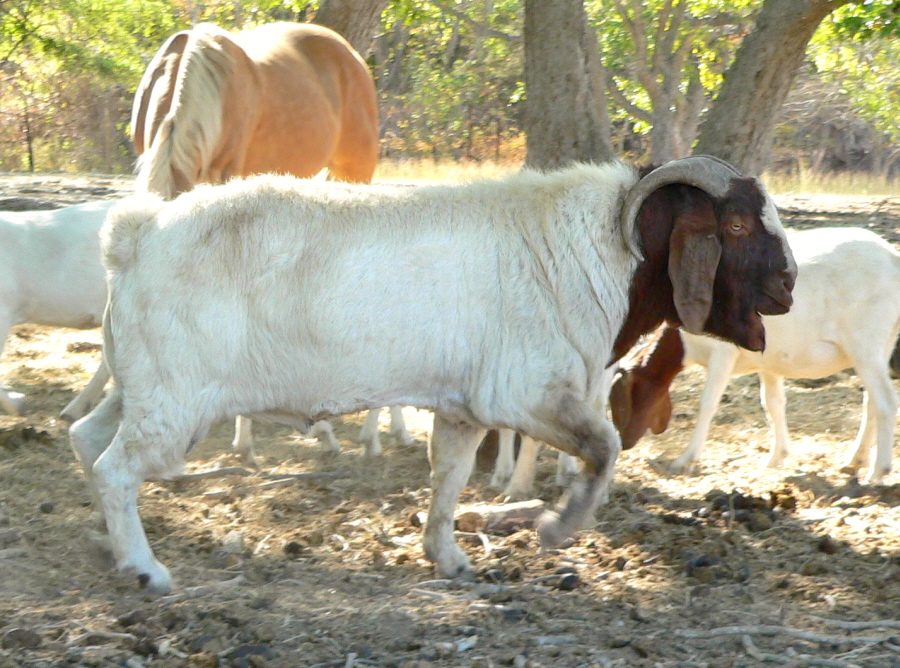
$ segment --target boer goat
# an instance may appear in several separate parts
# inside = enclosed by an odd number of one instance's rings
[[[99,231],[107,212],[115,202],[103,201],[70,206],[55,210],[24,212],[0,212],[0,323],[0,354],[11,326],[27,323],[84,329],[99,327],[107,299],[105,272],[100,260]],[[24,404],[21,396],[12,396],[0,387],[0,406],[9,413],[17,414]],[[103,375],[98,393],[102,392],[108,376]]]
[[[274,172],[309,178],[326,168],[330,179],[352,182],[370,182],[378,159],[379,135],[377,96],[373,80],[364,61],[344,38],[323,26],[282,22],[259,26],[233,35],[211,24],[201,24],[171,36],[158,51],[142,76],[133,105],[131,124],[134,147],[140,157],[136,189],[170,199],[200,183],[221,183],[232,177]],[[108,377],[102,366],[88,388],[63,410],[62,417],[73,422],[99,400]],[[236,420],[234,450],[242,459],[253,461],[251,422],[241,417]],[[379,453],[376,410],[368,419],[360,437],[370,455]],[[391,412],[393,433],[404,443],[412,443],[398,407]],[[340,449],[329,424],[323,421],[315,429],[332,451]]]
[[[722,395],[731,377],[757,372],[761,382],[761,401],[774,434],[768,466],[779,466],[789,452],[783,378],[822,378],[853,366],[865,389],[862,420],[853,450],[843,470],[854,473],[868,465],[870,446],[877,440],[877,454],[868,471],[867,483],[879,483],[891,470],[893,437],[898,401],[890,379],[889,360],[900,330],[900,253],[873,232],[855,228],[824,228],[789,234],[788,239],[797,261],[799,274],[793,294],[795,303],[787,315],[764,318],[767,344],[764,352],[744,350],[726,342],[667,328],[635,367],[624,372],[615,382],[610,401],[625,449],[632,447],[648,429],[660,434],[667,426],[672,410],[668,385],[684,367],[697,363],[707,368],[707,380],[701,395],[696,427],[686,450],[671,465],[678,471],[697,461]]]
[[[503,180],[452,186],[359,186],[267,176],[192,191],[167,204],[154,197],[137,198],[112,212],[105,227],[103,245],[111,299],[104,323],[105,348],[116,386],[95,411],[71,427],[71,436],[108,529],[116,563],[154,593],[170,590],[170,573],[153,555],[138,517],[136,497],[141,480],[171,471],[214,422],[238,414],[258,415],[304,427],[320,418],[388,405],[412,405],[436,412],[429,450],[433,496],[422,543],[441,576],[468,574],[470,562],[453,538],[453,511],[473,466],[476,450],[487,428],[510,428],[583,459],[584,468],[557,510],[544,516],[539,532],[545,545],[556,545],[589,522],[606,493],[621,444],[613,426],[595,412],[603,368],[663,321],[718,335],[759,351],[766,343],[760,315],[787,312],[797,270],[775,208],[760,182],[711,157],[700,156],[674,161],[644,175],[620,162],[544,174],[526,170]]]

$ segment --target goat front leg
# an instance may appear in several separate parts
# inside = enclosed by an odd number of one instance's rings
[[[699,459],[703,447],[708,436],[709,430],[722,396],[730,379],[739,354],[737,347],[727,346],[713,353],[707,365],[707,379],[701,394],[695,428],[688,446],[684,452],[670,464],[670,468],[677,472],[685,470]]]
[[[621,448],[621,440],[613,425],[607,420],[598,416],[592,406],[571,397],[563,400],[553,422],[548,422],[545,434],[535,434],[538,438],[569,454],[579,457],[584,463],[582,470],[564,496],[556,510],[548,511],[540,518],[538,524],[542,545],[546,547],[556,547],[579,530],[589,525],[598,506],[607,501],[615,463]]]
[[[391,426],[390,430],[397,442],[404,446],[412,446],[415,441],[406,426],[402,410],[402,406],[391,406],[389,410],[391,422]]]
[[[233,453],[242,463],[253,468],[259,468],[259,464],[254,451],[252,436],[252,419],[247,417],[238,415],[235,419],[235,433],[232,445]]]
[[[521,435],[521,445],[519,454],[515,461],[515,467],[504,492],[504,494],[512,499],[523,499],[532,496],[534,489],[534,483],[536,471],[536,461],[539,447],[539,443],[526,435]]]
[[[436,563],[437,571],[440,576],[453,578],[471,575],[469,559],[454,540],[454,515],[459,496],[469,479],[473,468],[477,449],[486,433],[485,429],[454,421],[435,413],[434,423],[428,451],[431,468],[432,498],[423,538],[423,547],[428,558]]]
[[[784,388],[784,378],[775,374],[760,372],[760,398],[770,426],[773,432],[773,439],[770,451],[770,457],[766,467],[774,468],[780,466],[788,455],[789,447],[789,435],[786,418],[786,402]]]
[[[0,387],[0,406],[8,413],[12,415],[19,415],[24,408],[25,400],[24,396],[18,393],[13,392],[9,392],[6,388]],[[0,354],[2,354],[12,321],[9,313],[5,312],[0,313],[0,347]]]

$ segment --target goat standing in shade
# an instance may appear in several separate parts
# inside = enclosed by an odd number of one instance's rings
[[[104,257],[109,272],[110,300],[104,323],[105,348],[116,385],[112,393],[69,432],[107,526],[117,566],[156,593],[170,590],[170,573],[152,554],[136,508],[140,481],[181,466],[185,454],[215,422],[237,414],[258,415],[307,427],[320,418],[388,405],[412,405],[436,412],[429,450],[433,495],[422,544],[442,576],[467,575],[470,561],[453,539],[453,514],[486,428],[510,428],[583,459],[584,468],[557,510],[544,517],[540,529],[543,544],[554,546],[588,523],[607,492],[621,443],[612,425],[594,410],[605,367],[663,321],[722,336],[750,349],[763,350],[766,336],[760,315],[788,311],[796,270],[776,209],[760,182],[711,157],[695,157],[669,163],[644,175],[626,164],[583,165],[547,175],[526,170],[506,179],[455,186],[392,187],[313,183],[281,177],[263,177],[195,190],[168,204],[154,197],[136,198],[111,214],[104,229]]]

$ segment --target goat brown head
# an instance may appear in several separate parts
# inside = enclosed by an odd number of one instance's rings
[[[616,342],[615,356],[621,356],[639,337],[665,321],[697,334],[712,334],[754,351],[765,349],[765,334],[761,316],[786,313],[792,303],[791,292],[796,276],[796,265],[772,200],[758,180],[741,176],[731,165],[710,156],[695,156],[668,163],[648,173],[629,191],[622,210],[624,234],[633,234],[630,245],[642,259],[631,286],[629,314]]]

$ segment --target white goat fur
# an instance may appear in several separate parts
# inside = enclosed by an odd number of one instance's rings
[[[788,239],[798,265],[798,278],[793,292],[794,304],[787,315],[764,317],[767,343],[765,353],[755,353],[709,337],[680,332],[685,349],[684,365],[697,364],[707,367],[708,377],[701,395],[696,427],[686,451],[673,462],[673,468],[682,469],[698,459],[722,395],[731,377],[757,372],[761,382],[761,400],[774,433],[769,466],[780,465],[788,453],[788,432],[785,414],[784,378],[822,378],[853,366],[864,387],[863,416],[854,448],[844,468],[855,470],[867,467],[871,446],[877,439],[877,452],[866,481],[877,484],[891,469],[893,437],[898,401],[889,374],[889,360],[900,330],[900,254],[887,242],[871,231],[855,228],[825,228],[788,234]]]
[[[24,212],[0,212],[0,301],[0,354],[11,326],[27,323],[84,329],[100,326],[107,297],[105,273],[100,260],[99,231],[107,212],[115,202],[103,201],[70,206],[55,210]],[[15,396],[0,388],[0,407],[15,415],[22,407],[21,395]],[[107,375],[102,378],[101,390],[107,379]]]
[[[114,210],[105,227],[105,261],[109,270],[110,306],[104,326],[105,348],[117,387],[93,413],[71,427],[72,440],[102,508],[119,569],[138,573],[152,591],[168,591],[171,576],[152,554],[137,513],[136,496],[141,480],[179,468],[186,452],[214,422],[242,413],[308,426],[311,420],[384,406],[411,405],[436,411],[430,448],[433,496],[423,547],[444,576],[467,571],[469,561],[453,540],[453,511],[487,427],[510,428],[576,453],[575,425],[606,445],[610,455],[594,487],[572,486],[578,507],[593,511],[607,487],[620,444],[613,426],[594,412],[605,363],[627,312],[630,283],[638,261],[624,243],[637,232],[621,229],[618,217],[623,194],[639,179],[635,169],[621,163],[577,167],[550,175],[525,171],[498,182],[419,188],[312,183],[272,175],[199,188],[166,205],[150,195]]]

